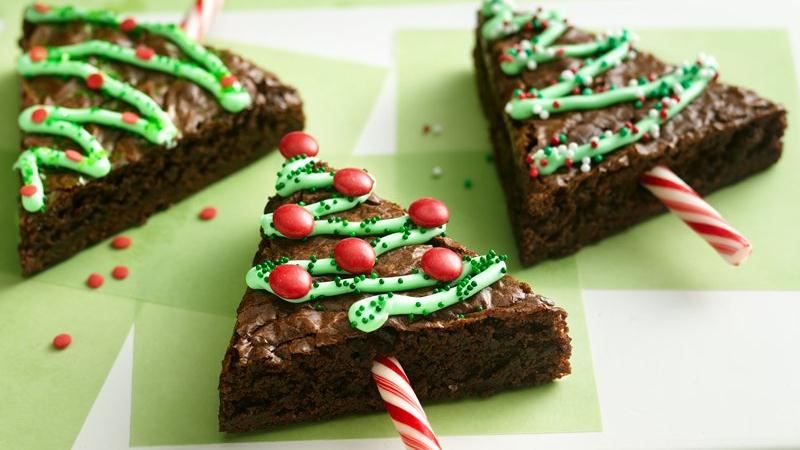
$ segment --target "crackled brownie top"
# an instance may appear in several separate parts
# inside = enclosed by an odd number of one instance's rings
[[[281,170],[276,187],[279,194],[267,204],[261,223],[265,236],[247,278],[248,289],[239,308],[233,347],[240,365],[256,360],[279,366],[291,353],[307,353],[320,346],[330,345],[387,327],[396,331],[445,330],[503,314],[516,314],[554,307],[550,301],[532,292],[529,286],[505,275],[505,258],[491,252],[481,257],[444,235],[449,214],[446,206],[433,198],[422,198],[411,204],[408,212],[398,205],[378,197],[374,192],[374,179],[363,170],[350,168],[336,171],[313,158],[287,150],[287,139],[311,139],[306,135],[295,131],[282,140],[281,151],[290,158]],[[313,156],[317,151],[305,151]]]
[[[134,18],[122,18],[106,11],[86,11],[71,7],[53,7],[37,4],[25,10],[24,34],[19,45],[25,53],[20,57],[18,67],[21,76],[21,109],[20,124],[23,129],[23,154],[17,164],[23,178],[22,198],[24,207],[33,213],[45,206],[41,191],[67,190],[125,165],[139,161],[151,151],[166,151],[184,138],[222,132],[234,128],[241,112],[253,109],[278,116],[301,101],[293,88],[282,85],[276,77],[232,53],[205,48],[190,39],[174,24],[137,23]]]
[[[504,0],[487,0],[479,16],[480,43],[490,81],[495,87],[498,104],[505,106],[506,126],[510,128],[519,171],[529,172],[531,191],[562,188],[599,172],[614,171],[629,165],[632,158],[657,157],[671,150],[679,139],[693,139],[699,134],[734,126],[759,114],[773,112],[780,107],[748,90],[718,83],[716,64],[712,58],[702,55],[694,62],[676,66],[667,64],[647,53],[634,49],[634,35],[626,30],[604,35],[597,35],[574,28],[557,12],[540,10],[530,13],[514,12]]]

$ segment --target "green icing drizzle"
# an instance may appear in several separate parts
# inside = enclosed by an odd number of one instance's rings
[[[464,300],[499,280],[506,272],[505,257],[491,253],[487,255],[474,258],[466,258],[461,278],[448,285],[437,290],[432,294],[420,297],[397,295],[390,292],[385,295],[376,295],[359,300],[352,305],[347,313],[352,326],[366,332],[378,330],[392,315],[427,315],[433,312],[453,305]]]
[[[39,169],[40,165],[70,169],[94,177],[104,176],[112,169],[106,152],[92,135],[77,124],[94,123],[124,129],[139,135],[155,144],[173,147],[179,134],[168,113],[146,94],[100,70],[96,66],[76,59],[98,56],[185,78],[196,83],[214,95],[226,110],[237,113],[251,104],[251,97],[217,56],[190,38],[176,24],[161,24],[137,23],[131,31],[144,30],[170,40],[196,62],[187,62],[165,56],[154,54],[144,57],[137,56],[137,51],[100,40],[93,40],[67,46],[46,48],[44,58],[40,60],[33,60],[29,51],[18,59],[18,72],[25,77],[48,75],[78,77],[89,83],[90,77],[100,77],[99,92],[128,103],[138,110],[140,116],[123,114],[99,108],[74,109],[47,105],[37,105],[26,109],[19,115],[19,125],[25,132],[58,135],[71,138],[85,150],[85,156],[78,161],[66,157],[64,153],[52,148],[38,147],[28,149],[21,154],[14,167],[21,171],[24,185],[36,187],[35,192],[22,198],[23,207],[31,213],[44,209],[44,191]],[[51,8],[44,12],[30,6],[25,13],[26,20],[36,23],[57,23],[73,21],[82,21],[120,29],[123,19],[110,11],[88,11],[69,6]],[[37,110],[46,111],[46,118],[41,121],[32,120],[32,113]]]
[[[285,257],[260,263],[250,269],[245,276],[248,287],[273,292],[269,284],[269,274],[277,265],[292,264],[305,268],[311,275],[336,275],[332,281],[315,281],[310,291],[301,298],[285,300],[296,304],[326,297],[354,293],[368,293],[385,294],[360,300],[350,307],[349,316],[352,326],[364,332],[370,332],[379,328],[391,315],[428,314],[460,302],[500,279],[506,271],[505,257],[491,253],[480,257],[465,257],[461,277],[448,284],[442,283],[415,269],[410,274],[390,277],[378,277],[377,273],[356,275],[345,278],[338,276],[349,273],[339,268],[334,258],[313,258],[306,260],[290,260]],[[311,235],[381,236],[369,242],[378,256],[404,246],[422,244],[445,233],[446,225],[430,229],[420,228],[406,215],[388,219],[372,218],[353,223],[337,217],[322,220],[322,216],[351,209],[371,197],[372,192],[355,198],[337,196],[308,205],[302,205],[316,217]],[[278,173],[275,190],[283,197],[301,190],[329,189],[333,186],[333,174],[319,167],[317,159],[300,155],[287,161]],[[269,237],[283,237],[274,227],[272,220],[273,214],[262,215],[261,223],[264,234]],[[410,297],[392,294],[398,291],[405,291],[434,287],[434,293],[424,297]]]
[[[695,64],[684,64],[672,72],[650,80],[644,77],[631,81],[627,87],[618,88],[612,85],[606,92],[592,92],[593,78],[636,56],[631,46],[634,36],[626,30],[598,37],[592,42],[564,45],[552,45],[568,29],[565,20],[556,13],[514,13],[510,4],[505,0],[485,0],[481,12],[487,18],[482,27],[482,35],[487,41],[517,33],[524,26],[541,32],[529,39],[525,39],[507,50],[500,58],[500,68],[506,75],[516,75],[526,69],[535,70],[539,64],[564,57],[587,57],[580,67],[562,72],[556,83],[543,89],[517,90],[504,109],[513,120],[525,120],[533,118],[548,119],[550,114],[603,108],[623,102],[634,102],[635,108],[641,108],[647,99],[659,99],[645,117],[634,124],[629,122],[615,131],[608,130],[584,144],[568,143],[565,133],[552,139],[557,140],[530,154],[531,176],[551,174],[563,166],[571,167],[580,162],[580,171],[589,172],[592,161],[599,162],[605,154],[635,142],[659,137],[661,125],[676,115],[695,99],[717,75],[716,62],[711,58],[701,55]],[[547,17],[547,26],[535,26],[542,21],[541,17]]]

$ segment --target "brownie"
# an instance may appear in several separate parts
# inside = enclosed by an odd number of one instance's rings
[[[352,304],[367,295],[359,293],[322,297],[303,303],[290,303],[265,290],[248,288],[238,309],[235,329],[222,365],[219,388],[220,398],[219,429],[226,432],[243,432],[285,424],[328,419],[346,414],[381,410],[383,403],[373,383],[370,370],[374,358],[393,355],[400,361],[421,401],[450,400],[471,396],[487,396],[506,389],[546,383],[570,373],[569,358],[571,351],[565,312],[546,298],[533,292],[528,284],[505,275],[494,283],[453,305],[428,314],[411,317],[391,316],[382,327],[372,332],[359,331],[347,316]],[[476,254],[449,237],[438,236],[425,243],[400,247],[379,256],[373,270],[377,277],[415,274],[423,254],[435,247],[447,248],[462,256]],[[312,255],[329,255],[344,236],[323,235],[297,239],[263,237],[253,264],[285,257],[289,259],[308,259]],[[352,222],[372,218],[394,218],[407,214],[402,207],[373,193],[364,202],[353,208],[330,216]],[[271,197],[264,213],[274,212],[279,206],[292,203],[307,205],[332,196],[330,190],[306,189],[284,196]],[[419,288],[402,294],[416,297],[429,294],[431,288]]]
[[[510,48],[537,35],[547,26],[536,22],[504,37],[486,39],[481,32],[488,16],[479,14],[474,58],[478,88],[484,112],[489,120],[491,140],[521,261],[525,265],[532,265],[545,259],[567,255],[666,210],[660,202],[640,185],[639,178],[646,171],[660,164],[666,165],[703,196],[767,168],[778,160],[782,151],[782,138],[786,124],[786,113],[783,107],[759,96],[750,90],[713,81],[679,113],[664,123],[657,138],[635,142],[603,155],[603,160],[584,172],[579,166],[563,167],[547,175],[532,173],[530,155],[546,146],[555,137],[565,135],[568,141],[585,144],[606,130],[617,130],[620,125],[642,119],[658,100],[649,98],[643,104],[619,103],[599,109],[573,111],[514,121],[504,109],[516,90],[541,89],[555,82],[565,70],[579,66],[583,60],[566,56],[539,64],[537,68],[510,75],[501,70],[501,63]],[[590,87],[596,90],[616,86],[624,86],[643,77],[659,76],[675,68],[646,52],[637,51],[636,56],[592,79]],[[590,42],[598,36],[568,25],[566,31],[555,41],[555,45]]]
[[[104,177],[92,178],[70,170],[40,166],[45,192],[44,211],[30,212],[21,207],[19,253],[23,275],[33,274],[69,257],[81,250],[129,227],[143,224],[148,217],[221,178],[247,165],[275,148],[279,138],[288,131],[302,129],[305,123],[301,100],[295,89],[282,83],[275,75],[228,51],[212,49],[251,96],[250,106],[236,113],[225,110],[213,95],[188,79],[92,55],[85,59],[108,74],[131,85],[152,98],[167,113],[180,134],[174,147],[155,144],[134,133],[118,128],[92,124],[84,125],[109,154],[112,170]],[[177,46],[165,38],[147,31],[125,32],[116,26],[80,21],[56,23],[35,23],[25,20],[20,46],[24,52],[38,46],[63,46],[93,39],[105,41],[129,48],[149,47],[157,54],[185,60],[189,59]],[[91,89],[80,78],[44,75],[20,78],[21,110],[35,104],[56,105],[74,108],[98,107],[121,112],[136,111],[130,104]],[[81,148],[72,140],[51,135],[22,133],[22,150],[35,146],[48,146],[59,149]]]

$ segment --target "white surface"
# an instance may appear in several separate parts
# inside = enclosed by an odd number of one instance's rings
[[[547,449],[635,449],[800,448],[800,292],[783,292],[583,291],[604,429],[601,433],[442,437],[441,442],[446,449],[526,448]],[[224,12],[210,34],[220,38],[387,66],[391,71],[354,152],[360,154],[394,152],[396,132],[393,33],[400,28],[471,28],[477,3],[468,4]],[[603,28],[620,26],[661,27],[707,26],[720,27],[780,27],[789,29],[796,71],[800,74],[800,2],[763,0],[757,2],[678,0],[667,1],[584,1],[551,2],[580,25]],[[128,449],[133,339],[131,331],[74,446],[80,449]],[[403,448],[398,438],[387,439],[231,444],[148,448],[183,450],[240,449],[346,449]]]

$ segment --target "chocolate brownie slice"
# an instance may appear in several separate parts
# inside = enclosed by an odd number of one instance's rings
[[[394,355],[403,365],[420,400],[425,401],[489,395],[507,389],[544,383],[568,375],[571,349],[565,311],[531,290],[530,286],[504,274],[504,259],[492,253],[480,256],[444,235],[448,211],[439,201],[427,198],[412,203],[408,210],[375,194],[371,177],[359,169],[334,170],[322,162],[302,156],[291,158],[280,172],[276,195],[269,200],[262,220],[263,238],[247,278],[248,288],[239,307],[233,336],[222,364],[219,421],[221,431],[242,432],[288,423],[327,419],[344,414],[380,410],[383,404],[369,372],[374,358]]]
[[[490,125],[491,138],[522,263],[528,266],[548,258],[564,256],[666,210],[659,201],[639,185],[639,176],[656,165],[665,164],[703,196],[769,167],[780,158],[786,120],[784,108],[746,89],[717,82],[715,65],[706,58],[676,66],[665,63],[650,54],[634,50],[632,36],[626,31],[609,35],[597,35],[572,27],[555,11],[515,12],[503,0],[487,0],[479,17],[474,58],[481,101]]]
[[[273,74],[228,51],[202,47],[190,39],[174,24],[137,23],[133,18],[119,18],[112,13],[38,4],[26,10],[19,63],[21,98],[22,155],[16,165],[22,176],[19,251],[23,274],[28,275],[44,269],[128,227],[144,223],[149,216],[250,163],[273,149],[283,134],[304,127],[303,105],[295,89],[282,83]]]

